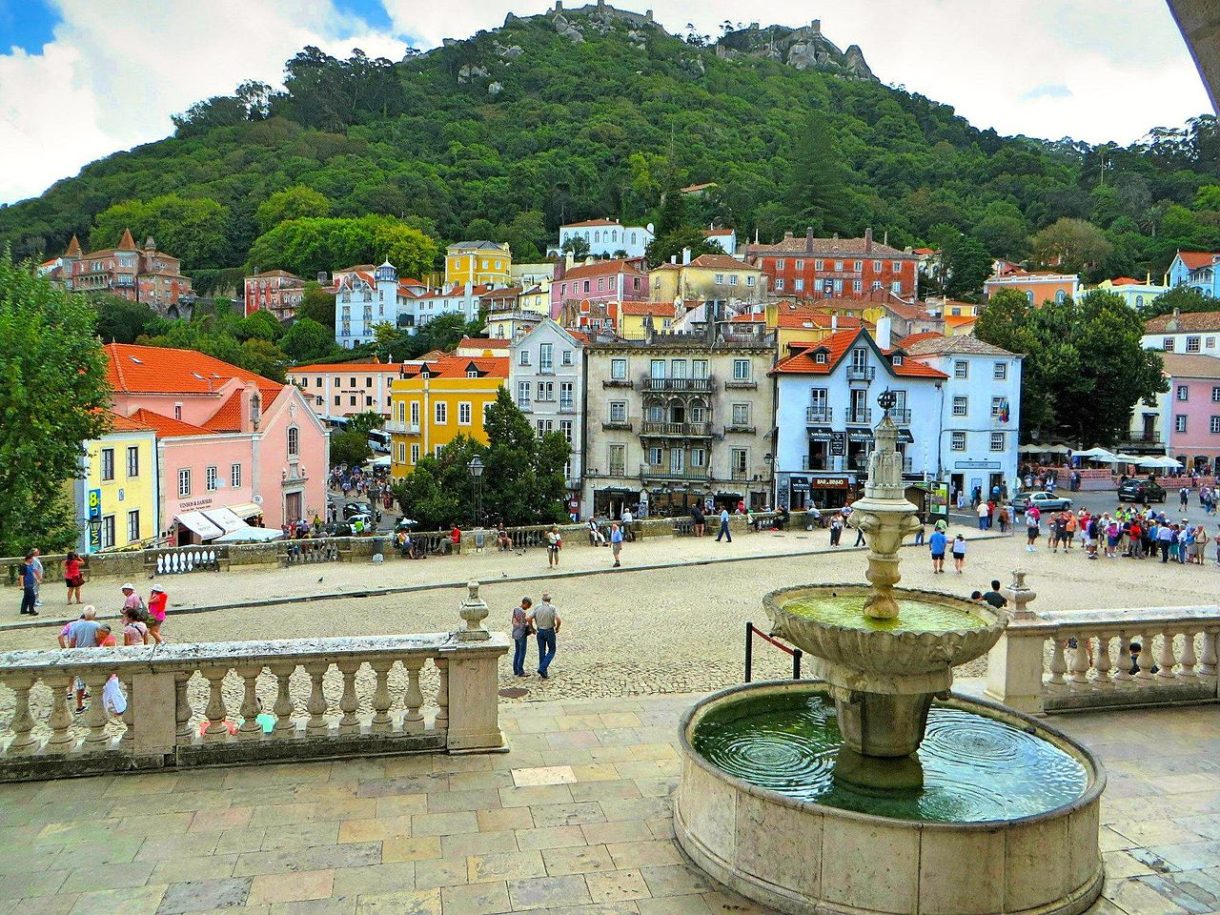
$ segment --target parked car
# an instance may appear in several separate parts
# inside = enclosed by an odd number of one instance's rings
[[[1128,501],[1147,504],[1153,502],[1165,503],[1166,499],[1166,490],[1155,481],[1147,480],[1129,479],[1120,486],[1118,492],[1118,502]]]
[[[1072,506],[1071,500],[1054,494],[1042,491],[1032,491],[1018,494],[1014,497],[1011,504],[1016,512],[1026,512],[1030,506],[1036,506],[1041,512],[1070,510]]]
[[[349,520],[357,514],[373,516],[373,510],[368,502],[349,501],[344,505],[343,512],[344,518]]]

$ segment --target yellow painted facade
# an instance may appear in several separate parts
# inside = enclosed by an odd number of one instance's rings
[[[475,286],[486,284],[498,286],[511,286],[511,254],[509,245],[483,241],[454,243],[447,248],[445,262],[445,286],[462,285],[468,282]]]
[[[157,493],[157,458],[155,434],[152,430],[116,430],[96,440],[85,442],[84,478],[73,482],[77,516],[84,530],[80,547],[89,552],[116,550],[151,544],[158,534],[159,512]],[[102,526],[94,534],[84,522],[92,512],[102,519]]]
[[[685,265],[663,265],[650,273],[651,300],[655,302],[673,302],[676,298],[700,300],[732,298],[748,302],[759,301],[762,285],[762,269],[722,255],[700,257]],[[710,263],[699,263],[706,258]]]
[[[502,375],[478,377],[446,377],[442,375],[419,376],[395,380],[391,387],[391,420],[387,427],[391,433],[391,477],[399,480],[411,474],[419,460],[425,454],[437,454],[442,447],[463,434],[485,444],[488,440],[483,420],[486,408],[496,400],[498,389],[507,382]],[[506,376],[508,360],[495,360],[504,363]]]
[[[518,298],[518,308],[523,311],[534,312],[550,318],[551,295],[550,288],[550,281],[543,284],[537,285],[522,293]]]
[[[646,339],[645,326],[645,314],[640,312],[637,307],[628,312],[627,308],[638,303],[632,303],[619,314],[619,336],[627,340],[642,340]],[[670,331],[674,315],[673,303],[658,302],[655,310],[650,313],[654,332],[665,332]]]

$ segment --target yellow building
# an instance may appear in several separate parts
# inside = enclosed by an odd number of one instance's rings
[[[551,299],[550,280],[544,284],[539,284],[522,290],[518,298],[518,309],[522,311],[533,312],[550,318]]]
[[[462,286],[468,282],[475,286],[484,285],[507,286],[512,284],[510,248],[508,244],[482,240],[456,242],[447,247],[445,265],[445,287]]]
[[[112,430],[101,438],[83,443],[85,454],[82,458],[83,477],[71,482],[77,520],[83,529],[78,548],[78,552],[89,553],[151,545],[158,533],[159,515],[156,434],[150,426],[111,413]]]
[[[391,419],[386,428],[392,436],[391,474],[394,479],[401,479],[411,474],[422,456],[429,454],[435,455],[458,435],[465,435],[485,444],[488,440],[483,421],[485,409],[496,400],[498,391],[507,381],[509,360],[504,357],[471,357],[447,355],[415,365],[404,365],[404,375],[391,384]]]
[[[633,301],[618,302],[618,335],[625,340],[642,340],[646,339],[645,323],[650,318],[654,332],[667,332],[671,330],[675,315],[675,307],[672,301],[647,302]],[[614,303],[610,303],[610,307],[614,308]]]
[[[703,254],[684,264],[665,264],[650,272],[651,299],[656,302],[692,299],[703,301],[711,299],[720,300],[735,299],[744,302],[757,302],[762,300],[763,273],[760,268],[727,255]]]

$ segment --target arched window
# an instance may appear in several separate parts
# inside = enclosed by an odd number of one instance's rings
[[[299,457],[299,429],[295,426],[290,426],[287,430],[287,455],[291,458]]]
[[[1057,291],[1055,296],[1055,300],[1057,304],[1062,304],[1065,299],[1065,292],[1062,290]]]
[[[1027,297],[1027,301],[1032,304],[1034,300],[1034,294],[1032,290],[1026,292]]]
[[[1136,295],[1136,307],[1143,307],[1144,303],[1144,297],[1141,295]]]

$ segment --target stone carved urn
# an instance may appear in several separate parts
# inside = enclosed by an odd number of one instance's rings
[[[462,619],[466,621],[466,629],[458,630],[455,637],[460,641],[482,641],[490,638],[490,633],[483,627],[482,623],[489,613],[489,608],[486,602],[479,597],[480,582],[472,580],[468,582],[468,596],[462,600],[459,614]]]

